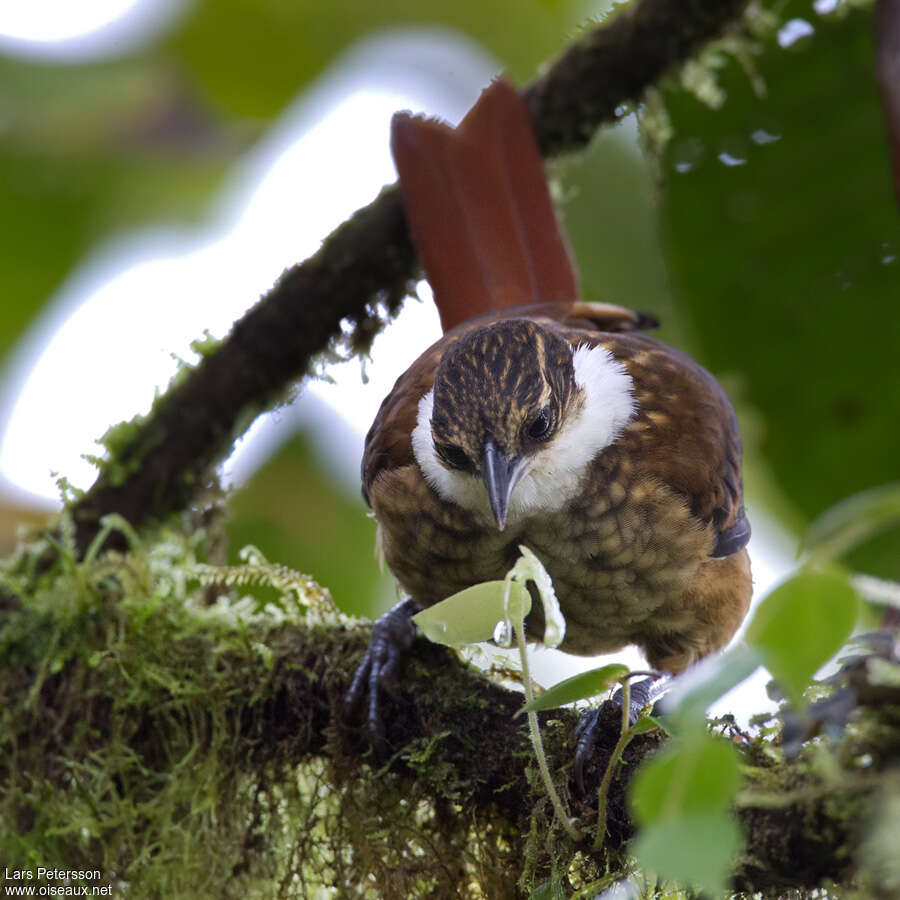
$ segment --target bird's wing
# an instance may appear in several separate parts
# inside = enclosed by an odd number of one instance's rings
[[[611,303],[577,300],[569,303],[545,303],[533,304],[504,312],[508,316],[519,316],[531,318],[547,324],[546,320],[550,320],[558,326],[562,326],[567,329],[584,329],[592,335],[596,332],[627,332],[649,330],[658,327],[659,322],[653,315],[637,311]],[[490,321],[490,316],[485,316],[484,321]]]
[[[385,471],[413,464],[414,460],[411,436],[417,422],[419,400],[431,390],[441,356],[446,347],[446,337],[430,347],[399,377],[390,393],[383,400],[371,427],[367,433],[361,467],[362,493],[367,504],[371,506],[370,491],[378,475]]]
[[[557,220],[528,111],[522,98],[509,83],[499,78],[485,91],[457,128],[406,113],[396,114],[392,122],[391,149],[399,175],[400,187],[413,241],[434,294],[445,332],[462,322],[490,310],[539,302],[573,301],[578,295],[577,277],[561,227]]]
[[[634,383],[637,411],[634,419],[617,441],[616,452],[624,454],[638,466],[642,473],[668,486],[682,496],[694,516],[714,528],[715,542],[710,555],[717,558],[731,555],[746,546],[751,530],[743,508],[740,435],[732,405],[715,378],[687,355],[648,336],[635,333],[603,334],[586,332],[580,329],[566,335],[574,344],[588,336],[592,343],[604,345],[625,364]]]

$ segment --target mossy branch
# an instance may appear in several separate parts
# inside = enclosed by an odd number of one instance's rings
[[[418,269],[396,185],[391,186],[332,233],[314,256],[286,271],[271,290],[235,324],[227,339],[208,352],[194,370],[184,373],[156,403],[148,416],[117,436],[116,456],[74,508],[77,547],[84,552],[98,531],[103,516],[116,511],[137,527],[186,507],[213,464],[226,454],[233,442],[259,413],[277,402],[291,384],[309,372],[313,360],[340,339],[342,321],[352,325],[352,350],[365,350],[389,317],[396,313]],[[524,91],[543,153],[551,157],[583,147],[600,125],[617,120],[626,104],[639,102],[645,90],[738,17],[748,0],[636,0],[577,41],[540,77]],[[114,532],[111,546],[123,546]]]
[[[178,541],[167,540],[125,557],[109,556],[81,566],[68,549],[63,572],[29,589],[27,574],[4,573],[4,589],[20,601],[0,617],[0,695],[4,717],[0,740],[0,845],[6,858],[71,868],[97,868],[130,884],[133,896],[199,896],[313,896],[315,884],[345,885],[347,897],[373,877],[381,897],[462,897],[473,883],[489,897],[527,896],[533,883],[565,875],[568,886],[628,871],[626,842],[633,832],[624,793],[638,763],[664,740],[660,731],[634,736],[608,785],[604,841],[594,844],[597,788],[616,752],[622,712],[610,702],[601,709],[600,737],[582,795],[573,787],[574,711],[540,713],[547,765],[585,837],[577,848],[559,827],[536,769],[519,693],[506,690],[438,645],[418,640],[384,712],[392,758],[377,761],[344,704],[347,689],[370,636],[367,628],[339,625],[323,593],[319,625],[304,622],[290,574],[275,566],[272,576],[288,585],[281,606],[261,608],[250,599],[204,604],[205,593],[185,589],[196,563],[178,563]],[[830,771],[821,765],[821,745],[787,764],[763,741],[742,743],[748,779],[737,804],[749,850],[736,877],[744,890],[808,888],[853,874],[863,823],[897,747],[900,716],[884,705],[847,731],[842,743],[828,752]],[[856,761],[868,756],[864,773]]]

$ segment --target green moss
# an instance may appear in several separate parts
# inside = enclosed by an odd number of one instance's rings
[[[348,755],[340,737],[313,721],[298,726],[286,711],[282,734],[278,709],[291,707],[291,684],[328,677],[346,685],[358,655],[334,652],[325,671],[316,669],[311,655],[334,643],[344,621],[326,592],[305,576],[269,562],[251,547],[242,565],[217,567],[201,563],[215,537],[202,531],[186,536],[170,530],[139,538],[114,517],[105,526],[124,530],[130,546],[128,554],[88,555],[76,563],[71,522],[63,519],[54,568],[39,574],[40,546],[20,551],[0,572],[0,776],[0,857],[8,867],[98,869],[114,892],[131,897],[505,897],[523,868],[523,837],[500,809],[474,814],[470,799],[480,791],[477,777],[448,762],[450,731],[407,745],[391,767],[372,769]],[[551,853],[557,869],[567,863],[554,848],[549,822],[541,818],[544,846],[528,870],[545,874]],[[274,590],[273,602],[238,595],[240,587],[263,583]],[[314,730],[321,750],[296,757],[294,743],[312,743],[303,728]],[[306,630],[309,650],[294,646],[300,625]]]
[[[203,333],[203,336],[192,341],[190,345],[191,350],[203,358],[213,355],[221,345],[222,340],[213,336],[207,328]]]
[[[4,592],[16,601],[4,613],[0,635],[2,714],[0,768],[4,789],[0,798],[0,853],[8,865],[100,869],[106,882],[128,886],[129,896],[226,896],[267,883],[287,851],[283,848],[248,856],[245,850],[256,829],[281,827],[309,803],[298,783],[279,783],[279,804],[262,785],[269,772],[234,772],[238,723],[228,712],[239,684],[252,702],[254,686],[263,687],[272,677],[265,646],[275,630],[302,615],[297,607],[258,611],[244,601],[221,598],[210,605],[188,577],[203,539],[164,534],[150,548],[76,566],[72,553],[62,553],[57,570],[31,580],[25,554],[10,562],[3,579]],[[244,862],[243,876],[236,877],[236,866]]]
[[[557,825],[525,738],[515,745],[490,733],[489,722],[511,716],[519,703],[448,656],[436,667],[434,646],[420,646],[407,663],[406,678],[431,689],[406,695],[393,714],[414,724],[394,757],[377,766],[360,761],[361,748],[338,722],[346,689],[366,638],[337,612],[328,593],[304,575],[273,563],[249,547],[238,566],[205,564],[220,535],[200,529],[186,535],[169,529],[139,537],[114,516],[103,527],[124,532],[129,552],[98,554],[103,534],[77,563],[71,521],[61,520],[52,570],[42,569],[43,547],[25,548],[0,568],[0,855],[6,866],[99,869],[114,892],[127,897],[494,898],[541,896],[592,896],[631,870],[626,841],[631,832],[622,785],[658,738],[636,737],[614,782],[608,819],[613,837],[599,854],[574,847]],[[887,765],[898,743],[896,710],[860,708],[839,739],[808,741],[798,759],[782,760],[777,729],[765,726],[752,738],[736,731],[746,764],[737,806],[749,836],[747,869],[776,882],[821,870],[823,854],[830,860],[828,875],[854,884],[859,843],[872,869],[895,877],[888,848],[896,819],[896,778]],[[573,718],[542,714],[543,738],[560,791],[568,791]],[[594,797],[566,797],[588,832],[597,816]],[[243,588],[268,585],[272,599],[240,596]],[[659,898],[663,889],[647,882],[641,896]],[[804,837],[788,847],[786,833]]]
[[[98,441],[106,450],[103,456],[85,454],[84,458],[98,469],[109,485],[118,486],[124,483],[128,476],[139,468],[140,459],[136,458],[127,459],[127,452],[139,437],[146,422],[146,416],[139,415],[110,427]]]

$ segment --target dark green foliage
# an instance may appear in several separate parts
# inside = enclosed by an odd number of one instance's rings
[[[746,419],[745,437],[778,488],[765,498],[796,523],[805,523],[846,495],[896,479],[900,425],[894,398],[900,395],[900,368],[895,357],[900,341],[900,219],[893,194],[882,112],[875,84],[871,12],[867,9],[845,10],[823,18],[807,2],[793,1],[778,9],[780,22],[802,17],[816,33],[782,49],[772,35],[749,61],[763,87],[761,95],[737,58],[726,59],[716,80],[728,99],[714,112],[685,91],[670,89],[663,95],[675,135],[663,156],[663,239],[677,303],[688,314],[698,357],[716,373],[725,376]],[[855,556],[858,567],[895,577],[900,573],[900,530],[896,529]],[[751,466],[751,488],[763,488],[766,480]]]

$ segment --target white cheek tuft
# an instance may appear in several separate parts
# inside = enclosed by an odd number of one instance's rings
[[[469,510],[479,511],[490,517],[490,510],[486,490],[480,478],[470,474],[448,469],[441,462],[436,453],[431,428],[434,398],[432,389],[420,399],[418,407],[417,424],[412,433],[413,452],[420,469],[429,485],[444,499],[451,501]]]
[[[637,411],[633,382],[625,365],[616,359],[606,347],[581,344],[573,353],[574,378],[577,385],[584,391],[585,403],[581,419],[575,425],[582,430],[586,443],[595,445],[598,452],[613,443],[619,436],[627,423],[633,418]]]
[[[613,443],[637,410],[632,380],[624,364],[616,360],[607,348],[600,346],[593,347],[585,344],[575,349],[573,354],[574,380],[582,392],[581,406],[572,413],[549,444],[535,455],[530,468],[515,490],[510,503],[511,515],[557,510],[570,500],[579,489],[588,467],[598,454]]]

